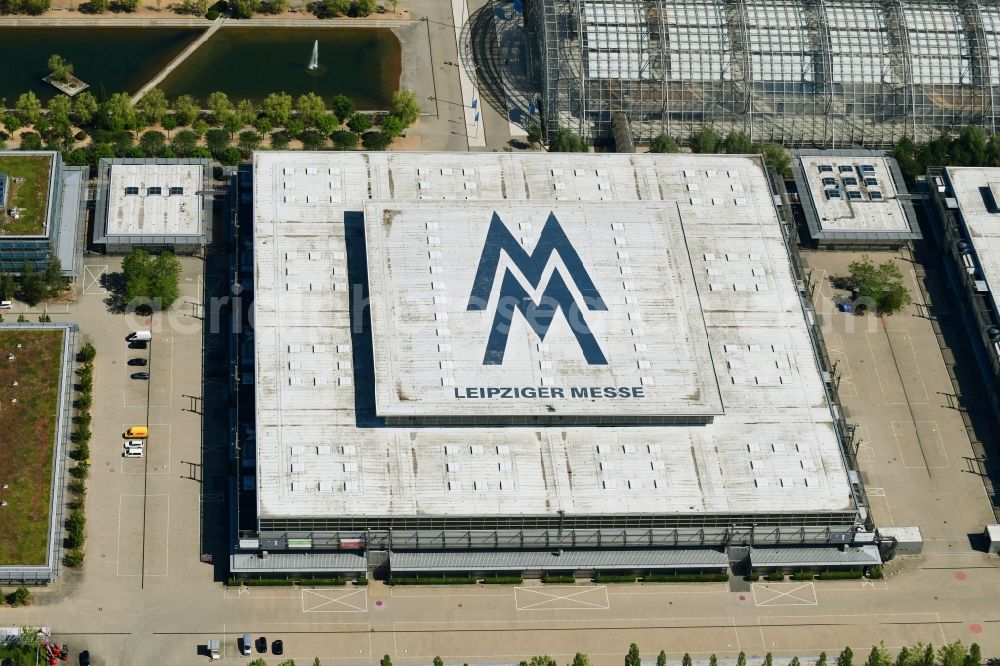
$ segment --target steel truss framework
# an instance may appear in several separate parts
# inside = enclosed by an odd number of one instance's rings
[[[665,132],[683,142],[707,124],[722,134],[735,130],[749,133],[754,141],[818,147],[887,147],[906,135],[922,141],[967,124],[979,124],[992,132],[997,127],[996,101],[1000,93],[1000,0],[526,0],[525,21],[542,96],[542,121],[548,137],[564,126],[591,140],[612,136],[614,117],[626,116],[639,144]]]

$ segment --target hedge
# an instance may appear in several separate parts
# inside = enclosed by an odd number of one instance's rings
[[[504,577],[500,577],[484,578],[482,581],[483,584],[522,584],[524,579],[520,576],[508,576]]]
[[[767,580],[772,581],[783,581],[785,577],[783,573],[775,571],[768,574],[767,576]]]
[[[695,574],[689,574],[678,573],[674,574],[652,574],[643,577],[643,581],[655,583],[659,582],[666,583],[705,582],[725,582],[729,580],[729,575],[725,573]]]
[[[861,579],[863,576],[863,570],[852,570],[850,571],[827,571],[821,572],[816,576],[820,580],[834,580],[857,579]]]
[[[576,580],[574,576],[555,575],[551,576],[544,576],[541,581],[546,584],[575,584]]]
[[[880,566],[875,566],[869,569],[868,574],[869,579],[883,579],[883,571],[882,566],[878,565]]]
[[[744,578],[748,581],[753,582],[759,581],[760,577],[760,573],[750,573]]]
[[[290,579],[276,579],[262,578],[260,579],[247,579],[243,580],[235,579],[230,579],[230,586],[236,586],[242,585],[249,586],[294,586],[294,581]]]
[[[303,579],[299,581],[299,586],[342,586],[346,585],[346,581],[343,579],[315,578]]]
[[[636,575],[597,575],[594,579],[595,582],[602,583],[634,583],[636,579]]]
[[[455,585],[476,584],[477,580],[472,578],[450,577],[428,577],[426,578],[390,578],[386,583],[390,585]]]
[[[791,580],[798,581],[809,581],[814,579],[815,575],[813,572],[796,572],[790,575]]]
[[[354,581],[354,585],[357,586],[367,586],[369,582],[367,578],[359,578]]]

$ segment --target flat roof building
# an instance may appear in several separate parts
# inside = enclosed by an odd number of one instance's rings
[[[571,168],[562,156],[542,154],[261,152],[253,162],[254,344],[254,440],[257,534],[242,534],[245,549],[336,548],[343,543],[379,549],[521,548],[560,545],[636,546],[695,545],[786,540],[820,544],[854,528],[859,517],[828,398],[767,181],[756,157],[667,155],[574,155]]]
[[[101,159],[99,167],[99,183],[94,243],[110,252],[129,252],[134,246],[150,249],[167,249],[182,254],[197,253],[211,235],[211,199],[205,196],[211,174],[211,161],[206,159],[179,159],[152,158],[148,159]]]
[[[883,152],[855,150],[832,150],[816,151],[792,151],[794,177],[810,236],[818,246],[826,248],[889,248],[902,246],[921,237],[917,219],[901,173],[895,160]]]
[[[996,292],[1000,289],[1000,168],[970,167],[949,167],[942,169],[932,169],[928,175],[928,183],[939,224],[933,225],[940,246],[946,258],[945,265],[950,278],[949,282],[956,296],[955,303],[962,314],[970,337],[975,343],[970,346],[976,357],[996,418],[1000,420],[1000,311]]]
[[[0,151],[0,265],[0,269],[18,274],[28,261],[38,270],[46,268],[53,255],[60,261],[63,275],[72,278],[81,273],[86,197],[86,184],[89,177],[89,168],[63,165],[60,153],[52,151]]]

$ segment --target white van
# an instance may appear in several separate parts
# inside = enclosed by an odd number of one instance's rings
[[[126,341],[150,341],[152,336],[151,335],[151,331],[145,330],[140,330],[129,333],[126,337]]]
[[[12,301],[7,300],[3,300],[1,301],[0,302],[0,310],[11,310],[12,308]]]
[[[240,647],[242,655],[251,655],[251,636],[249,633],[245,633],[242,637],[241,643]]]

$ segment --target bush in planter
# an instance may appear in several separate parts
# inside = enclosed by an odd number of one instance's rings
[[[837,580],[860,579],[863,577],[863,570],[851,570],[849,571],[827,571],[821,572],[816,576],[820,580]]]
[[[871,579],[882,579],[884,575],[883,572],[882,565],[871,567],[868,571],[868,577]]]
[[[729,578],[727,573],[691,574],[676,573],[674,574],[651,574],[643,577],[644,582],[680,583],[687,582],[726,582]]]
[[[8,603],[12,606],[26,606],[31,604],[31,595],[29,590],[23,586],[19,586],[8,598]]]
[[[809,581],[814,579],[814,572],[796,572],[790,575],[791,580],[796,581]]]
[[[541,581],[546,584],[575,584],[576,580],[574,576],[566,575],[553,575],[549,576],[544,576]]]
[[[367,578],[360,578],[353,581],[353,582],[355,586],[367,586],[369,582]]]
[[[784,574],[780,572],[775,571],[768,574],[767,576],[767,580],[772,581],[784,581]]]
[[[86,479],[89,473],[89,469],[87,465],[80,464],[73,467],[69,469],[70,475],[77,479]]]
[[[390,578],[386,583],[390,585],[450,585],[473,584],[477,582],[474,578],[451,577],[428,577],[426,578]]]
[[[744,579],[750,582],[754,582],[759,581],[760,577],[759,573],[750,572]]]
[[[83,551],[78,548],[74,548],[66,553],[63,559],[65,565],[72,568],[78,568],[83,565],[84,557]]]
[[[523,578],[519,576],[507,576],[505,577],[498,577],[484,578],[482,581],[483,584],[523,584]]]
[[[600,583],[634,583],[637,577],[633,575],[600,575],[595,576],[594,581]]]

